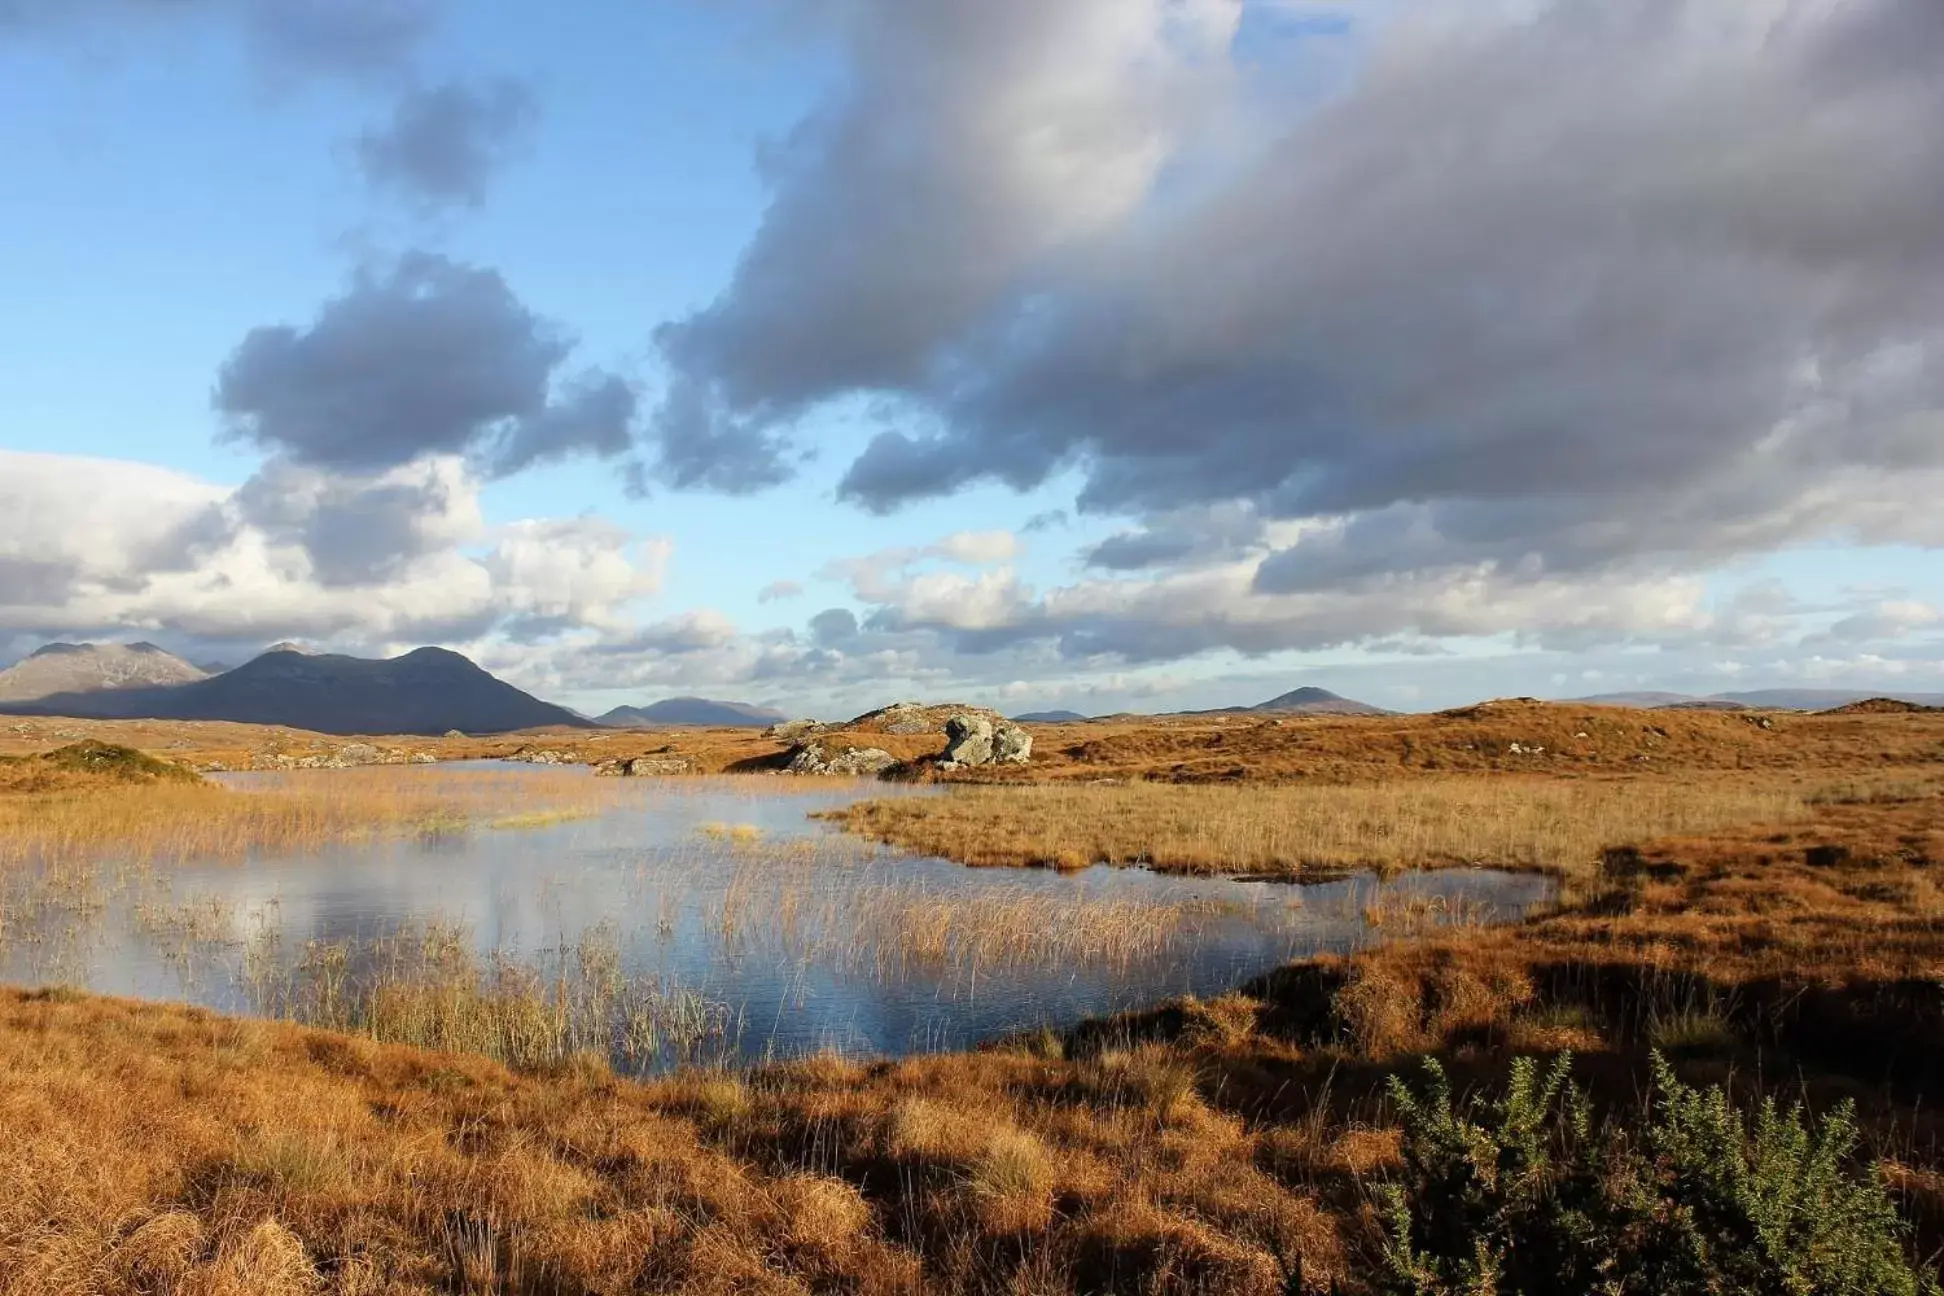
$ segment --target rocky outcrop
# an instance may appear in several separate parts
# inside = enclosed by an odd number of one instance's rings
[[[795,719],[770,725],[763,733],[767,737],[788,740],[795,740],[823,731],[829,727],[823,722],[811,719]]]
[[[791,752],[786,772],[799,775],[844,776],[878,776],[899,763],[898,758],[879,748],[856,748],[838,751],[830,748],[821,742],[813,740],[801,744]]]
[[[882,732],[892,735],[911,735],[937,733],[940,727],[936,719],[927,714],[922,704],[914,702],[900,702],[861,717],[860,721],[875,720]]]
[[[550,749],[530,749],[524,747],[504,757],[504,760],[541,765],[558,765],[575,763],[569,754]]]
[[[1030,762],[1032,738],[1022,727],[1003,720],[996,722],[981,714],[962,713],[952,716],[946,723],[947,744],[938,766],[942,770],[973,768],[996,764],[1024,764]]]
[[[1033,742],[1032,736],[1023,728],[1015,724],[1005,723],[996,727],[993,742],[993,760],[999,764],[1025,764],[1030,762]]]
[[[609,759],[594,766],[594,775],[605,777],[644,777],[677,775],[689,772],[691,767],[686,757],[645,756],[641,757]]]
[[[946,725],[947,743],[941,761],[954,766],[978,766],[992,763],[994,727],[991,721],[981,715],[961,714],[950,718]]]
[[[383,749],[370,744],[354,743],[329,752],[310,752],[301,755],[287,752],[259,752],[251,758],[250,769],[263,771],[322,769],[342,769],[378,765],[437,764],[437,757],[428,751],[409,752],[397,749]]]

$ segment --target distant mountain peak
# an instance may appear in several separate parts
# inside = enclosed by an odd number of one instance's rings
[[[288,653],[306,656],[313,655],[312,650],[294,641],[281,641],[266,648],[263,655],[278,653]]]
[[[1344,697],[1328,690],[1313,686],[1302,686],[1247,709],[1259,712],[1291,712],[1309,714],[1366,715],[1380,715],[1391,714],[1382,708]]]
[[[596,723],[615,728],[675,726],[762,728],[789,718],[777,710],[743,702],[715,700],[696,697],[667,698],[645,706],[619,706],[596,718]]]
[[[184,662],[176,664],[193,673],[190,681],[127,688],[115,693],[67,687],[13,699],[30,703],[33,714],[227,721],[282,725],[335,734],[442,733],[454,729],[473,734],[555,726],[587,727],[589,722],[564,708],[548,704],[491,675],[464,656],[444,649],[420,649],[386,661],[281,648],[268,651],[232,671],[207,678]],[[159,659],[117,647],[123,658],[149,663]]]
[[[191,683],[205,678],[208,673],[150,643],[108,644],[55,642],[40,647],[15,666],[0,671],[0,702],[29,702],[56,695],[89,695]]]
[[[1302,686],[1281,695],[1267,703],[1261,705],[1266,708],[1278,704],[1299,705],[1317,703],[1340,702],[1346,700],[1342,696],[1325,689],[1313,686]]]

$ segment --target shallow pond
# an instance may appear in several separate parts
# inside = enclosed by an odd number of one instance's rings
[[[538,1036],[603,1049],[630,1070],[697,1060],[757,1060],[828,1048],[875,1055],[963,1047],[1008,1031],[1145,1006],[1177,994],[1215,995],[1296,956],[1351,949],[1384,935],[1438,923],[1508,921],[1547,897],[1540,877],[1462,869],[1296,886],[1099,867],[1076,872],[972,869],[863,844],[810,816],[860,797],[933,794],[869,784],[750,779],[612,780],[569,817],[522,811],[521,780],[576,777],[554,771],[500,774],[506,815],[468,831],[405,836],[275,858],[102,868],[14,900],[0,948],[0,980],[48,983],[373,1029],[393,1037],[462,1043],[485,1031],[487,1051],[517,1054]],[[335,774],[231,777],[243,791]],[[453,778],[452,770],[398,769],[398,780]],[[469,1010],[491,1022],[452,1025]]]

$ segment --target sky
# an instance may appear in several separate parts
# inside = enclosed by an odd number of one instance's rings
[[[278,640],[373,656],[439,643],[544,696],[592,711],[690,693],[839,716],[905,697],[1093,713],[1245,705],[1308,684],[1407,710],[1500,696],[1801,686],[1944,691],[1944,4],[1903,0],[589,0],[562,10],[525,0],[0,0],[0,662],[52,640],[152,641],[199,662],[237,663]]]

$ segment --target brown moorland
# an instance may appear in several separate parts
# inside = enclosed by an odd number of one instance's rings
[[[1577,883],[1591,875],[1607,846],[1675,834],[1690,834],[1750,824],[1789,824],[1808,812],[1802,791],[1770,775],[1689,779],[1520,775],[1427,775],[1356,784],[1205,785],[1115,784],[980,785],[953,789],[949,796],[867,800],[824,815],[853,833],[922,854],[942,856],[975,866],[1046,866],[1073,870],[1097,863],[1148,866],[1158,871],[1314,879],[1355,870],[1474,866],[1543,871]]]
[[[944,775],[952,781],[1354,782],[1387,779],[1402,773],[1670,773],[1763,770],[1830,776],[1926,765],[1944,758],[1944,712],[1855,708],[1829,713],[1658,711],[1512,699],[1432,714],[1363,717],[1224,714],[1113,718],[1081,723],[1026,726],[1036,739],[1032,764]],[[541,730],[491,736],[342,738],[288,729],[213,722],[10,718],[0,725],[0,755],[36,753],[87,739],[132,747],[197,768],[245,769],[274,764],[276,757],[326,757],[355,743],[375,747],[401,761],[416,752],[437,760],[504,758],[545,751],[577,764],[644,756],[674,758],[698,774],[777,769],[792,743],[751,729]],[[868,721],[858,726],[837,726],[816,735],[830,745],[879,746],[911,764],[910,775],[937,777],[928,764],[945,746],[942,734],[896,734]]]
[[[1944,1155],[1936,1111],[1944,1055],[1944,723],[1907,712],[1816,716],[1619,712],[1506,704],[1448,716],[1284,722],[1203,718],[1048,728],[1035,778],[1229,782],[1212,750],[1245,741],[1262,762],[1247,778],[1296,787],[960,789],[945,801],[1128,794],[1155,851],[1171,798],[1202,826],[1221,820],[1227,794],[1323,797],[1282,807],[1328,819],[1331,794],[1363,799],[1328,831],[1347,856],[1473,830],[1453,807],[1549,797],[1554,821],[1591,813],[1600,829],[1563,828],[1579,879],[1554,910],[1509,927],[1420,928],[1409,911],[1369,915],[1399,939],[1358,954],[1294,963],[1211,1003],[1185,1001],[975,1052],[879,1063],[822,1059],[739,1074],[697,1073],[636,1085],[583,1058],[533,1073],[336,1034],[64,993],[0,991],[0,1213],[0,1292],[555,1291],[698,1290],[1286,1292],[1298,1257],[1307,1283],[1365,1288],[1375,1269],[1374,1187],[1396,1168],[1398,1139],[1381,1085],[1420,1053],[1440,1056],[1462,1088],[1501,1074],[1514,1055],[1573,1050],[1581,1076],[1610,1110],[1638,1103],[1648,1049],[1661,1049],[1688,1078],[1805,1099],[1815,1111],[1850,1098],[1927,1255],[1944,1243]],[[174,791],[158,783],[122,792],[135,801]],[[1625,817],[1629,796],[1664,810]]]
[[[1611,1104],[1635,1101],[1647,1048],[1663,1049],[1689,1078],[1803,1094],[1817,1110],[1851,1097],[1926,1250],[1944,1239],[1944,1165],[1933,1108],[1944,1050],[1942,892],[1929,876],[1944,852],[1938,786],[1914,784],[1817,804],[1792,828],[1725,832],[1613,851],[1587,900],[1517,927],[1454,930],[1286,968],[1213,1003],[1185,1001],[988,1051],[877,1063],[819,1059],[742,1074],[696,1073],[636,1085],[583,1058],[538,1074],[341,1035],[57,992],[0,993],[0,1174],[20,1188],[0,1208],[0,1291],[1145,1291],[1278,1293],[1299,1261],[1308,1281],[1362,1287],[1374,1261],[1373,1187],[1395,1168],[1398,1142],[1379,1084],[1419,1052],[1440,1055],[1463,1085],[1500,1073],[1512,1055],[1574,1050],[1584,1078]]]

